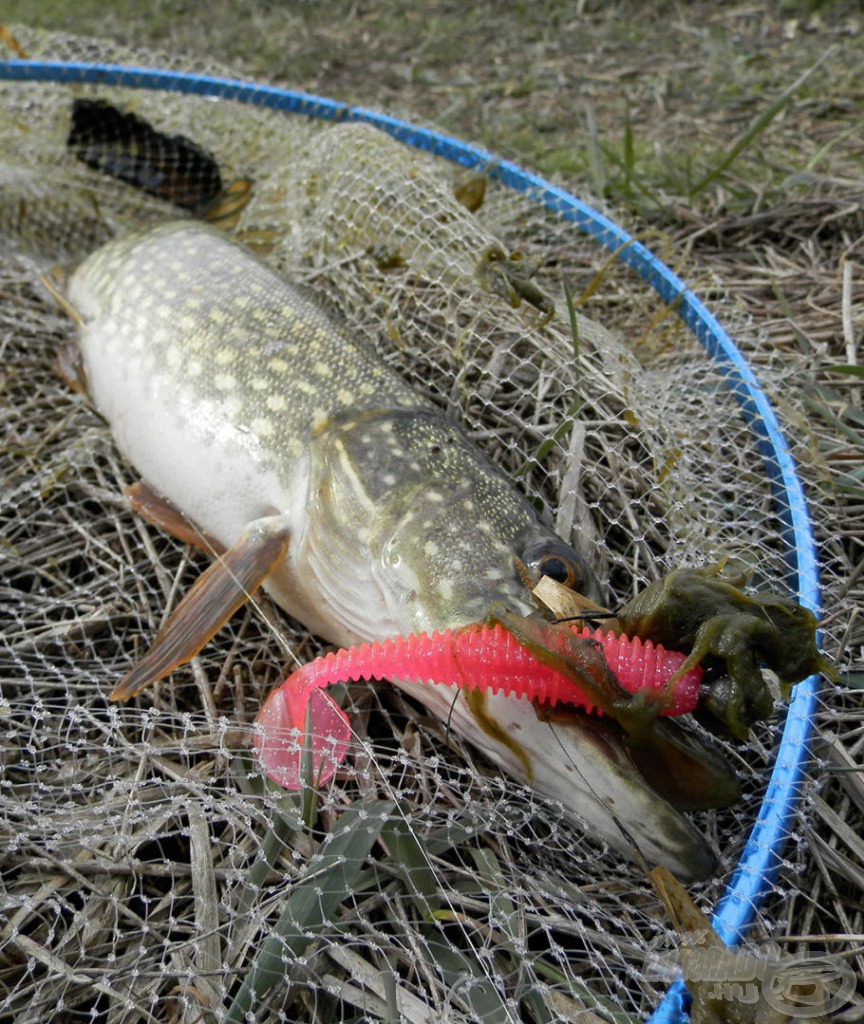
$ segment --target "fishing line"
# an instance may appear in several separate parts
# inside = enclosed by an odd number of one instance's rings
[[[581,771],[577,763],[573,760],[555,728],[554,723],[548,721],[548,725],[560,748],[574,770],[579,776],[597,804],[605,811],[631,848],[635,858],[647,877],[649,873],[646,861],[638,844],[631,833],[625,826],[608,802],[600,796]],[[587,832],[587,823],[583,826]]]

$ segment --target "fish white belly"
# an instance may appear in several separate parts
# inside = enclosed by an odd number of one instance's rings
[[[301,528],[305,505],[304,459],[297,460],[296,487],[286,488],[262,457],[260,440],[249,430],[231,422],[224,404],[199,397],[185,383],[153,370],[154,354],[126,352],[118,359],[116,325],[109,320],[82,329],[80,340],[90,394],[99,411],[108,421],[120,449],[155,491],[184,512],[194,524],[230,547],[250,521],[278,512],[288,516],[292,529]]]

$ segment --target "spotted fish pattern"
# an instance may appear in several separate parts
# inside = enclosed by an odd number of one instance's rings
[[[371,603],[369,611],[336,609],[333,622],[319,622],[317,632],[339,644],[412,630],[451,627],[482,618],[495,600],[525,611],[530,606],[513,558],[531,541],[551,533],[538,522],[532,508],[462,434],[362,345],[346,336],[313,301],[216,230],[190,220],[113,241],[84,261],[70,281],[69,297],[83,321],[81,343],[89,389],[125,454],[153,487],[227,547],[234,543],[248,522],[278,510],[293,534],[289,566],[268,584],[304,595],[303,622],[316,598],[306,580],[315,578],[335,609],[340,590],[353,588],[351,604]]]
[[[239,246],[203,224],[184,220],[111,242],[88,257],[69,280],[68,299],[77,314],[83,364],[91,397],[108,422],[121,449],[153,489],[229,550],[254,547],[258,533],[290,538],[263,583],[277,602],[312,631],[337,644],[460,626],[483,618],[496,602],[523,616],[534,610],[516,559],[548,542],[560,553],[567,546],[536,517],[534,509],[465,436],[300,292]],[[574,715],[557,715],[554,730],[527,701],[477,692],[454,701],[450,689],[394,680],[504,769],[578,814],[594,832],[622,851],[631,851],[631,836],[637,835],[643,855],[689,878],[708,874],[715,862],[698,831],[650,788],[605,738]],[[594,577],[573,551],[584,592],[594,594]]]

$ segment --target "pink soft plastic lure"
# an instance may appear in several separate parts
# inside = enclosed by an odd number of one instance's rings
[[[505,628],[497,624],[409,636],[358,645],[326,654],[295,671],[269,696],[257,718],[256,749],[268,777],[287,790],[301,788],[304,738],[307,734],[312,779],[326,782],[346,755],[351,729],[345,714],[321,688],[340,682],[393,678],[504,694],[552,705],[564,703],[594,710],[595,706],[578,685],[538,659]],[[573,627],[578,636],[600,643],[607,663],[627,692],[660,691],[684,662],[686,656],[650,642]],[[674,683],[671,706],[660,713],[679,716],[694,710],[698,701],[701,671],[697,666]]]

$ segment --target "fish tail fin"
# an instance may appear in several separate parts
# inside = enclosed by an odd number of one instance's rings
[[[169,135],[159,131],[138,115],[120,110],[104,100],[79,98],[73,102],[67,148],[86,165],[197,215],[207,212],[224,190],[219,167],[214,157],[204,148],[181,135]]]

